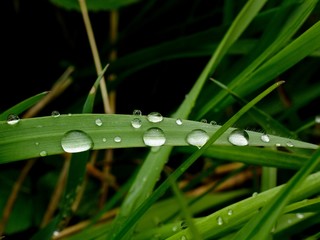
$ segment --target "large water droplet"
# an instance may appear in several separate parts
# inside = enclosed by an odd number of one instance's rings
[[[260,137],[262,141],[266,143],[270,142],[270,138],[269,135],[265,134],[262,134],[264,135],[260,135],[262,136]]]
[[[20,120],[20,119],[17,115],[13,114],[9,114],[11,115],[8,115],[7,119],[7,123],[10,125],[14,125],[18,123]]]
[[[138,118],[134,118],[131,122],[132,127],[137,129],[141,127],[142,125],[142,123],[140,119]]]
[[[148,146],[154,147],[161,146],[165,143],[166,139],[163,131],[159,128],[154,127],[149,129],[144,133],[143,138],[144,143]]]
[[[179,117],[178,119],[175,120],[177,121],[175,121],[177,125],[180,125],[178,126],[182,125],[183,122],[182,121]]]
[[[73,130],[68,132],[62,137],[61,141],[61,145],[64,151],[70,153],[74,153],[86,151],[92,148],[93,146],[93,142],[89,135],[82,131],[78,130]]]
[[[196,146],[199,148],[200,148],[208,141],[209,137],[207,133],[203,130],[199,129],[195,129],[188,134],[186,138],[187,143],[191,145]]]
[[[99,118],[95,120],[95,124],[98,126],[102,126],[103,123],[101,119]]]
[[[139,116],[143,115],[142,114],[141,110],[136,109],[133,111],[133,115]]]
[[[220,217],[217,217],[216,222],[217,220],[217,224],[221,226],[221,224],[222,226],[224,222],[223,221],[222,217],[218,216]]]
[[[60,115],[61,114],[57,111],[52,111],[51,116],[54,117],[59,117]]]
[[[160,113],[156,112],[152,112],[148,114],[147,117],[148,121],[153,123],[157,123],[162,121],[163,119],[163,117]]]
[[[234,129],[230,134],[228,139],[230,143],[236,146],[245,146],[249,144],[249,137],[248,133],[244,130],[238,129]]]

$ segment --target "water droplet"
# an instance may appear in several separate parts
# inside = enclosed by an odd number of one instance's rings
[[[315,118],[315,123],[320,124],[320,115],[317,115]]]
[[[36,142],[35,145],[38,146],[39,146],[39,142]]]
[[[183,229],[187,229],[188,227],[187,223],[184,221],[182,221],[180,225],[180,229],[183,230]]]
[[[57,111],[52,111],[51,116],[54,117],[59,117],[60,115],[61,114]]]
[[[262,141],[266,143],[270,142],[270,138],[269,135],[265,134],[262,134],[264,135],[260,135],[262,136],[260,137]]]
[[[258,194],[259,193],[255,192],[252,194],[252,197],[256,197]]]
[[[277,147],[281,147],[281,144],[280,143],[276,143],[275,146]]]
[[[39,155],[42,156],[42,157],[47,156],[47,152],[45,151],[41,151]]]
[[[103,138],[102,141],[105,142],[108,140],[105,138]]]
[[[183,235],[183,236],[180,237],[180,240],[187,240],[187,237]]]
[[[199,129],[197,129],[192,131],[187,135],[186,139],[187,143],[191,145],[196,146],[199,148],[200,148],[208,141],[209,137],[207,133],[203,130]]]
[[[224,222],[223,221],[222,217],[218,216],[220,217],[217,217],[216,222],[217,220],[217,224],[221,226],[221,224],[222,226]]]
[[[114,140],[116,143],[120,143],[122,141],[121,137],[117,136],[114,138]]]
[[[177,125],[180,125],[178,126],[182,125],[183,122],[182,121],[179,117],[178,119],[175,120],[177,121],[175,121]]]
[[[245,146],[249,144],[249,136],[247,132],[245,130],[235,129],[230,134],[228,139],[230,143],[236,146]]]
[[[161,146],[165,143],[166,139],[164,134],[162,130],[159,128],[154,127],[149,129],[144,133],[143,138],[144,143],[148,146],[154,147]]]
[[[207,119],[201,119],[202,124],[203,123],[207,123]]]
[[[53,236],[56,237],[61,233],[57,230],[53,232]]]
[[[301,213],[297,213],[296,216],[297,218],[302,219],[304,218],[304,215]]]
[[[209,124],[213,125],[217,125],[217,122],[213,120],[209,122],[211,123]]]
[[[102,126],[103,123],[101,119],[99,118],[95,120],[95,124],[98,126]]]
[[[173,232],[175,232],[179,229],[178,228],[177,226],[173,226],[172,229]]]
[[[18,123],[20,120],[20,119],[17,115],[13,114],[9,114],[11,115],[8,115],[7,119],[7,123],[10,125],[14,125]]]
[[[62,137],[61,141],[61,145],[64,151],[70,153],[74,153],[86,151],[92,148],[93,146],[93,142],[89,135],[82,131],[78,130],[73,130],[68,132]]]
[[[233,210],[231,209],[229,209],[227,213],[230,217],[233,213]]]
[[[134,118],[131,122],[132,127],[136,128],[137,129],[141,127],[142,125],[142,123],[140,119],[138,118]]]
[[[294,147],[293,143],[290,141],[289,141],[285,144],[289,147]]]
[[[134,109],[136,110],[133,111],[133,115],[139,116],[143,115],[142,114],[141,110]]]
[[[148,114],[147,118],[149,122],[156,123],[161,122],[163,119],[163,117],[160,113],[156,112],[152,112]]]

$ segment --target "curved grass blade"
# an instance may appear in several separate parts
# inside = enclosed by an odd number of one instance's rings
[[[43,92],[29,98],[23,101],[8,109],[0,114],[0,121],[5,121],[7,118],[9,114],[13,114],[18,115],[25,111],[29,108],[31,107],[41,100],[48,92],[46,91],[47,92]]]
[[[234,239],[240,240],[255,239],[259,240],[266,239],[269,235],[271,230],[277,219],[281,213],[286,204],[289,202],[292,197],[292,195],[297,187],[300,186],[305,179],[315,168],[318,164],[320,157],[320,147],[305,164],[303,168],[298,171],[294,176],[274,198],[265,206],[259,214],[254,217],[235,235]]]

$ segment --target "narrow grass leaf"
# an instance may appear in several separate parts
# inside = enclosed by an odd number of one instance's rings
[[[23,101],[8,109],[0,114],[0,121],[4,121],[7,120],[8,115],[13,114],[18,115],[23,112],[25,111],[40,101],[48,92],[42,92]]]
[[[285,186],[262,210],[258,215],[254,217],[238,232],[234,238],[238,240],[251,239],[256,239],[258,240],[267,239],[274,224],[281,213],[286,204],[289,202],[292,195],[296,188],[301,185],[307,176],[314,170],[318,163],[320,156],[320,150],[319,148],[305,164],[303,168],[298,171],[295,175]],[[260,227],[263,226],[263,228]]]

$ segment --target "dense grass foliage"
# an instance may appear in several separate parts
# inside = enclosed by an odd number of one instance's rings
[[[34,30],[44,16],[48,28],[31,32],[26,38],[33,43],[28,49],[14,44],[19,33],[6,34],[6,40],[12,52],[24,59],[25,53],[34,54],[38,62],[26,62],[21,70],[26,69],[23,79],[18,71],[5,81],[2,96],[6,96],[8,89],[17,88],[17,92],[0,106],[0,214],[0,238],[44,240],[49,239],[116,239],[177,239],[181,240],[200,239],[282,239],[319,239],[319,203],[320,117],[317,103],[320,99],[320,84],[317,80],[320,43],[320,6],[318,0],[246,1],[186,1],[124,0],[118,1],[50,0],[37,4],[19,1],[3,6],[15,12],[15,26],[18,32],[29,22],[35,21]],[[7,63],[6,71],[11,71],[11,59]],[[44,40],[45,46],[37,44],[39,37]]]

